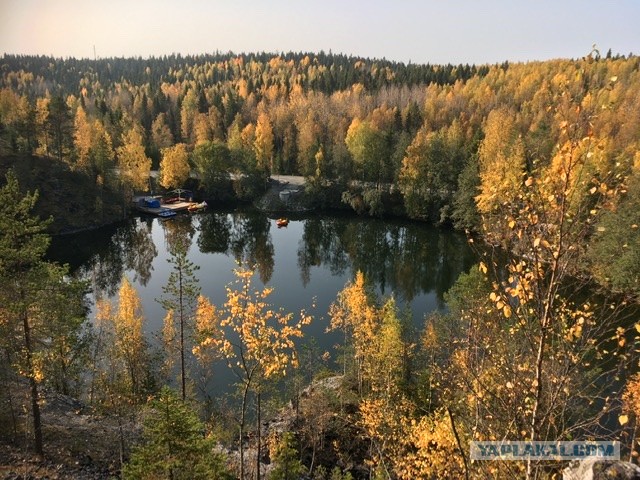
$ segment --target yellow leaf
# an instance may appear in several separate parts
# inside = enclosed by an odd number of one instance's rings
[[[640,333],[640,323],[636,323],[635,326],[636,330]]]
[[[534,241],[534,246],[536,249],[539,245],[541,241],[541,239],[540,238],[536,238]]]
[[[485,263],[484,262],[480,262],[479,267],[479,269],[482,273],[486,274],[487,272],[487,267]]]
[[[505,305],[503,310],[503,314],[505,317],[506,318],[510,318],[510,317],[512,313],[511,309],[509,305]]]
[[[620,425],[624,425],[629,422],[627,421],[629,420],[628,415],[620,415],[619,417],[619,421]]]
[[[513,229],[514,228],[516,223],[515,220],[511,220],[509,223],[509,228]]]

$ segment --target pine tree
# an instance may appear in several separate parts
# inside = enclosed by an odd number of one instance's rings
[[[145,419],[143,430],[143,444],[134,449],[130,460],[123,469],[123,478],[132,480],[137,479],[202,480],[231,478],[225,467],[223,456],[214,451],[215,443],[211,436],[203,433],[204,429],[195,412],[174,393],[168,387],[164,387],[156,398],[150,402],[148,414]]]
[[[186,398],[186,381],[187,373],[186,360],[187,344],[194,327],[196,310],[200,289],[195,273],[200,268],[187,258],[188,246],[184,240],[178,240],[171,250],[171,257],[168,261],[172,268],[167,284],[163,288],[163,295],[159,301],[167,313],[166,323],[177,324],[177,328],[173,327],[176,334],[171,343],[177,342],[177,349],[180,359],[180,372],[181,393],[183,402]],[[168,324],[164,328],[169,329]]]
[[[295,446],[295,439],[293,433],[289,432],[285,432],[280,439],[273,437],[269,441],[270,453],[270,457],[275,465],[269,476],[269,480],[297,480],[304,474],[306,469],[299,459],[299,453]]]
[[[73,143],[73,120],[67,104],[61,96],[54,96],[50,101],[48,105],[49,113],[47,117],[47,126],[51,140],[50,149],[59,161],[67,160]]]
[[[0,340],[0,345],[21,374],[29,381],[35,452],[40,455],[44,454],[39,398],[40,384],[51,377],[52,384],[64,391],[68,390],[74,365],[71,349],[79,348],[80,333],[84,318],[83,296],[85,291],[80,283],[67,280],[67,269],[46,261],[44,257],[49,244],[49,236],[45,233],[48,223],[31,214],[38,197],[38,192],[22,194],[14,173],[10,171],[6,176],[6,184],[0,190],[0,285],[0,318],[1,330],[10,334]]]

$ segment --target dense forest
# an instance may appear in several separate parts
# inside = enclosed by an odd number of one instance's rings
[[[240,201],[256,197],[271,174],[303,175],[309,200],[317,208],[342,206],[367,215],[400,215],[466,230],[483,255],[482,263],[460,278],[447,296],[449,312],[428,317],[421,332],[410,332],[392,298],[377,298],[361,273],[346,285],[329,312],[332,327],[344,333],[339,386],[297,398],[295,428],[267,441],[273,467],[270,478],[370,478],[540,478],[558,473],[558,466],[542,462],[471,462],[468,449],[470,440],[620,439],[627,453],[636,449],[636,418],[640,413],[640,381],[637,377],[637,306],[640,289],[640,57],[592,53],[581,59],[479,66],[414,65],[328,54],[224,54],[154,58],[81,60],[5,55],[0,61],[0,154],[18,165],[34,155],[84,177],[96,195],[86,200],[97,217],[115,204],[106,198],[149,190],[149,170],[159,168],[162,188],[181,187],[195,171],[204,195],[213,202],[228,200],[229,187]],[[41,383],[82,397],[111,415],[126,419],[153,397],[143,439],[122,471],[127,478],[172,478],[189,464],[191,478],[260,477],[260,468],[249,468],[244,448],[266,449],[260,431],[249,426],[250,409],[259,421],[268,388],[300,364],[293,345],[310,317],[285,315],[268,303],[269,289],[253,292],[250,267],[238,269],[238,284],[229,286],[227,304],[214,307],[201,295],[180,237],[172,244],[173,272],[162,300],[166,312],[164,361],[153,360],[141,336],[143,320],[135,290],[125,280],[116,303],[101,302],[92,328],[83,320],[82,285],[70,280],[65,270],[44,260],[47,223],[34,218],[35,195],[21,196],[15,173],[8,174],[0,192],[0,276],[6,288],[0,292],[0,323],[5,385],[13,381],[9,366],[29,380],[36,450],[43,453],[42,434],[38,438],[38,390]],[[206,439],[196,433],[205,427],[188,406],[198,379],[206,378],[214,358],[224,360],[237,376],[242,399],[240,411],[230,417],[208,410]],[[241,453],[229,464],[211,442],[225,440],[220,424],[240,433],[225,441]],[[183,457],[170,459],[163,446],[176,441],[168,424],[184,427]],[[178,393],[159,387],[177,370]],[[185,368],[185,352],[198,358],[198,372]]]

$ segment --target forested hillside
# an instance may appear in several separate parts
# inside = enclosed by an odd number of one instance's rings
[[[480,141],[493,142],[492,135],[517,141],[527,167],[535,161],[548,162],[558,142],[563,102],[582,108],[582,117],[590,116],[592,134],[607,138],[606,155],[613,159],[632,151],[638,140],[637,114],[638,57],[601,58],[596,52],[584,59],[484,66],[454,66],[410,65],[327,54],[173,56],[160,58],[80,60],[5,55],[2,61],[0,152],[44,154],[90,171],[100,184],[116,162],[135,177],[167,157],[167,167],[189,160],[214,196],[223,172],[251,173],[258,177],[271,173],[306,175],[320,200],[328,188],[359,212],[378,214],[391,211],[438,222],[451,221],[464,228],[478,226],[473,200],[479,180],[478,166],[487,162],[478,156]],[[489,112],[499,112],[501,125],[492,131]],[[167,174],[166,184],[179,183],[181,179]]]
[[[558,440],[617,439],[628,454],[635,450],[640,386],[637,374],[640,275],[640,57],[602,56],[595,50],[582,59],[480,66],[409,65],[328,54],[273,54],[85,60],[3,56],[0,92],[0,155],[43,156],[87,177],[98,195],[108,185],[127,195],[147,189],[151,166],[159,166],[162,187],[179,187],[194,170],[208,198],[222,198],[223,185],[233,183],[238,198],[253,198],[271,173],[305,175],[307,194],[320,206],[341,203],[363,215],[394,214],[468,230],[470,242],[482,243],[482,262],[458,280],[447,296],[448,312],[427,317],[421,332],[411,331],[392,298],[378,298],[360,272],[338,295],[328,314],[331,328],[343,333],[340,379],[331,387],[295,397],[296,422],[291,431],[269,440],[274,478],[290,478],[276,469],[287,466],[316,478],[540,478],[560,473],[558,462],[470,462],[468,446],[472,440]],[[299,364],[293,346],[310,317],[286,315],[267,303],[270,289],[252,291],[250,270],[240,269],[223,306],[215,306],[201,295],[186,248],[177,241],[171,262],[173,272],[161,301],[167,312],[163,334],[164,362],[154,362],[144,342],[138,292],[125,280],[118,299],[97,304],[97,343],[87,342],[83,355],[92,368],[90,389],[77,373],[72,386],[107,412],[125,420],[153,396],[144,445],[134,451],[123,473],[131,478],[144,478],[154,469],[171,477],[175,467],[163,446],[175,440],[157,412],[171,412],[187,438],[179,461],[223,478],[227,467],[207,439],[198,434],[203,427],[184,402],[191,396],[187,384],[207,380],[214,359],[224,360],[240,381],[242,409],[207,418],[209,430],[240,452],[232,464],[234,476],[250,476],[244,444],[264,450],[260,427],[248,437],[250,409],[260,422],[262,394]],[[30,217],[35,198],[27,195],[21,202],[0,202],[0,277],[10,287],[0,294],[0,329],[21,341],[0,343],[6,355],[30,381],[34,418],[40,382],[70,388],[66,367],[82,368],[65,344],[85,338],[80,330],[81,306],[68,302],[82,286],[64,281],[67,272],[42,261],[45,224]],[[181,396],[158,387],[180,366]],[[0,192],[7,199],[17,197],[18,181],[10,174]],[[183,367],[189,348],[201,364],[197,373]],[[46,309],[55,309],[58,332],[47,331]],[[69,323],[65,302],[75,308],[76,327]],[[54,299],[38,293],[55,286],[61,290]],[[23,253],[15,238],[32,247]]]

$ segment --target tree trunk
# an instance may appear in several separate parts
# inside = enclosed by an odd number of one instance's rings
[[[186,397],[186,389],[185,356],[184,337],[185,321],[184,317],[183,292],[183,283],[182,268],[180,268],[179,273],[179,305],[180,327],[180,347],[181,369],[181,378],[182,396],[182,400],[185,401]]]
[[[125,462],[125,446],[124,433],[121,416],[121,412],[116,412],[116,416],[118,423],[118,439],[119,453],[120,469],[122,470],[124,466]]]
[[[260,468],[261,446],[261,394],[259,389],[257,395],[257,450],[256,469],[257,467],[256,474],[256,479],[260,480]]]
[[[185,401],[186,397],[186,384],[185,363],[184,340],[184,322],[181,314],[180,323],[180,343],[181,377],[181,382],[182,400]]]
[[[241,408],[241,413],[239,425],[239,439],[240,461],[240,480],[244,480],[244,444],[243,440],[247,398],[250,384],[251,383],[247,382],[244,389],[243,394]]]
[[[530,427],[530,441],[536,441],[539,427],[538,420],[539,411],[542,398],[542,387],[543,365],[544,354],[546,343],[546,321],[544,321],[538,345],[535,369],[535,389],[534,402]],[[533,470],[533,463],[530,456],[527,461],[526,478],[528,479],[532,478]]]
[[[463,460],[465,475],[465,479],[469,480],[469,471],[467,459],[465,454],[465,450],[462,444],[457,430],[455,424],[453,416],[451,409],[448,407],[446,408],[452,428],[453,433],[461,456]]]
[[[559,270],[559,264],[556,258],[552,264],[549,285],[544,299],[544,303],[540,323],[540,336],[538,342],[536,355],[535,374],[534,378],[535,386],[534,402],[530,427],[530,441],[542,440],[537,438],[540,427],[539,417],[543,393],[543,388],[542,383],[544,374],[543,365],[546,347],[548,341],[547,337],[548,329],[551,324],[551,318],[556,288],[557,274]],[[533,463],[530,456],[527,461],[526,476],[527,480],[533,477]],[[560,245],[562,245],[562,229],[563,225],[561,223],[560,238]]]
[[[14,405],[13,395],[12,394],[15,390],[11,385],[13,382],[13,378],[8,371],[8,370],[1,375],[3,392],[5,392],[11,418],[11,426],[13,437],[13,442],[17,441],[18,435],[18,423],[16,415],[16,409]],[[9,352],[10,351],[6,350],[6,359],[7,365],[11,365],[12,363],[11,357]]]
[[[43,456],[43,445],[42,432],[41,417],[39,405],[39,398],[38,385],[35,377],[35,373],[33,365],[33,355],[31,335],[31,329],[27,312],[22,313],[25,352],[26,356],[26,364],[29,377],[30,391],[33,420],[34,446],[35,454]]]

